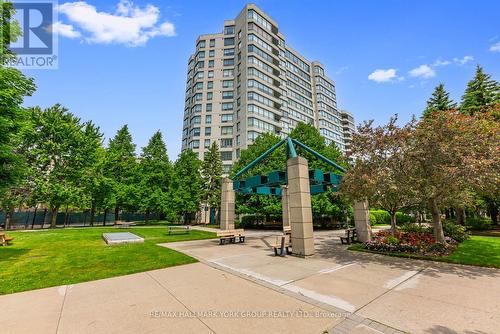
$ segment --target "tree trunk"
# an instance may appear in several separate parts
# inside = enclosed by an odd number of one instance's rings
[[[59,208],[58,206],[51,208],[51,219],[50,226],[51,228],[55,228],[56,227],[57,217],[58,212]]]
[[[68,205],[67,203],[65,211],[64,226],[65,228],[68,224]]]
[[[464,209],[460,207],[456,207],[455,209],[456,213],[456,224],[460,225],[464,225],[465,221],[465,213]]]
[[[5,220],[4,229],[6,230],[10,230],[11,226],[11,223],[12,217],[14,213],[14,208],[10,208],[6,211]]]
[[[46,207],[44,210],[44,212],[42,222],[41,227],[43,230],[44,224],[48,223],[47,222],[46,220],[47,218],[47,211],[48,211]]]
[[[391,220],[391,231],[392,235],[395,235],[397,227],[396,222],[396,212],[390,212]]]
[[[434,230],[434,235],[437,242],[440,243],[444,244],[445,242],[443,229],[441,219],[441,213],[438,207],[437,202],[435,198],[431,198],[429,201],[429,210],[431,211]]]
[[[114,214],[115,216],[114,224],[116,225],[116,224],[119,219],[119,206],[115,206]]]
[[[108,212],[108,209],[105,209],[104,212],[103,222],[103,226],[106,226],[106,220]]]
[[[90,219],[90,226],[93,226],[94,225],[96,209],[95,203],[93,200],[91,204]]]
[[[32,222],[31,229],[34,229],[34,227],[36,220],[37,211],[38,205],[35,205],[35,208],[33,217]]]
[[[150,211],[148,208],[145,213],[145,224],[148,224],[149,220],[149,217]]]
[[[494,203],[489,203],[488,206],[488,214],[489,214],[493,224],[496,225],[498,224],[498,218],[499,210],[496,204]]]
[[[445,211],[445,217],[446,219],[450,219],[451,217],[451,212],[449,211],[452,211],[448,208],[446,208]]]

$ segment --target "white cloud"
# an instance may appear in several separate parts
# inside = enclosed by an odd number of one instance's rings
[[[376,82],[389,82],[393,79],[396,78],[396,69],[390,69],[385,70],[383,69],[378,69],[371,73],[368,77],[369,80],[372,80]]]
[[[464,56],[464,57],[460,59],[461,58],[453,58],[453,62],[459,65],[464,65],[474,60],[475,59],[471,56]]]
[[[65,3],[58,6],[58,11],[66,16],[70,22],[77,26],[86,33],[85,38],[89,43],[112,44],[123,44],[129,46],[140,46],[145,44],[150,38],[160,36],[175,36],[175,28],[173,24],[169,22],[159,23],[160,13],[159,9],[155,6],[149,4],[142,8],[134,5],[131,1],[125,0],[120,0],[115,13],[100,12],[93,6],[83,1]]]
[[[429,78],[434,77],[436,74],[436,72],[429,66],[425,64],[423,64],[418,67],[413,69],[409,71],[410,76],[416,77]]]
[[[494,52],[500,52],[500,41],[498,42],[497,42],[490,47],[489,50],[489,51]]]
[[[68,38],[77,38],[81,37],[81,33],[79,31],[75,30],[73,26],[68,24],[60,23],[62,22],[57,22],[52,25],[52,31],[57,34]]]
[[[435,61],[431,66],[435,67],[442,66],[446,66],[452,64],[452,62],[448,60],[443,60],[439,59]]]

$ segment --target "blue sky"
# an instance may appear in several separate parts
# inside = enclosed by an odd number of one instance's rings
[[[496,80],[500,80],[500,1],[417,0],[395,1],[277,1],[263,0],[254,2],[276,20],[288,43],[310,60],[320,60],[337,87],[338,106],[353,112],[357,123],[374,118],[378,123],[386,122],[391,115],[398,113],[402,121],[408,120],[412,114],[420,114],[435,86],[442,81],[455,100],[459,101],[467,82],[473,76],[475,64],[481,64]],[[141,0],[133,3],[89,0],[81,3],[59,1],[59,68],[55,70],[30,70],[25,73],[35,78],[38,88],[34,96],[26,99],[26,106],[37,105],[46,107],[59,102],[84,120],[92,120],[99,125],[108,139],[124,124],[128,124],[139,150],[156,130],[162,130],[171,159],[175,159],[180,150],[187,60],[194,49],[195,40],[199,34],[222,31],[223,19],[233,19],[245,5],[244,1]]]

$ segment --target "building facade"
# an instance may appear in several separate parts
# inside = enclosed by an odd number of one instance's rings
[[[347,148],[342,114],[337,109],[335,83],[325,75],[324,67],[320,62],[314,61],[310,62],[286,44],[285,36],[279,31],[277,23],[255,5],[249,3],[234,20],[225,20],[223,32],[198,36],[196,43],[196,52],[189,57],[183,125],[182,149],[192,149],[202,159],[206,151],[214,141],[219,145],[225,174],[229,171],[234,161],[239,158],[241,150],[246,148],[262,133],[269,132],[284,137],[300,122],[309,123],[316,127],[329,143],[334,142],[342,152],[346,152]]]

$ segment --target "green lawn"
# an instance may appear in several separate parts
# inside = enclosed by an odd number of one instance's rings
[[[111,227],[107,228],[97,228],[90,228],[51,230],[32,232],[9,232],[8,235],[15,238],[12,244],[6,247],[0,247],[0,294],[5,294],[40,288],[69,284],[105,278],[172,266],[196,262],[194,258],[173,250],[155,245],[158,243],[189,240],[215,238],[215,233],[193,230],[188,234],[167,235],[165,227],[142,228],[138,227],[122,230]],[[106,245],[101,236],[103,232],[118,232],[129,231],[145,238],[145,242],[141,244]]]
[[[460,264],[475,265],[479,266],[500,268],[500,238],[496,237],[476,236],[471,236],[470,239],[461,243],[453,253],[447,256],[423,256],[406,253],[392,252],[377,252],[364,249],[362,244],[356,244],[349,247],[349,250],[368,252],[400,257],[439,261]]]

